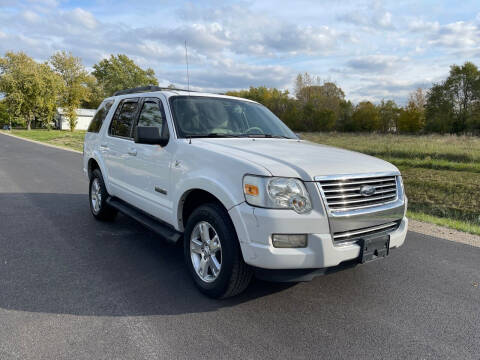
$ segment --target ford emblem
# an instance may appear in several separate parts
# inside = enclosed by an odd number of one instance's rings
[[[369,185],[364,185],[360,187],[360,194],[364,196],[370,196],[374,194],[375,194],[376,190],[377,189],[373,186]]]

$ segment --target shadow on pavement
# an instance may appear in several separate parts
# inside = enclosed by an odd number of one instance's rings
[[[114,223],[97,222],[91,215],[88,204],[88,196],[83,194],[33,193],[2,193],[0,199],[0,308],[22,311],[82,315],[109,316],[125,316],[206,312],[243,303],[281,291],[293,285],[271,283],[255,280],[245,293],[233,299],[221,300],[212,300],[200,294],[193,284],[184,265],[182,247],[164,244],[156,235],[125,216],[119,215]]]

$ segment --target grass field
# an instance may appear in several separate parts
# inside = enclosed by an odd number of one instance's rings
[[[364,134],[320,133],[302,133],[302,139],[358,151],[384,159],[393,163],[401,170],[409,200],[409,216],[415,219],[446,226],[471,233],[480,234],[480,137],[430,135],[428,136],[407,136]],[[11,134],[81,151],[83,145],[84,131],[34,130],[13,130]]]
[[[381,158],[393,163],[401,170],[409,200],[410,217],[418,220],[430,222],[468,232],[480,234],[480,137],[430,135],[428,136],[407,136],[364,134],[321,133],[305,133],[301,135],[304,139],[320,143],[358,151]]]
[[[68,131],[56,130],[33,129],[29,131],[25,130],[12,130],[10,133],[14,135],[26,138],[33,140],[39,141],[58,146],[72,149],[82,151],[85,132],[80,130],[72,132]]]

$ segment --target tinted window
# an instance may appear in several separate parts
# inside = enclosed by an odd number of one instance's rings
[[[139,117],[138,126],[162,127],[164,121],[164,117],[163,112],[160,105],[154,102],[147,101],[143,105],[142,110]]]
[[[125,102],[119,106],[121,106],[121,110],[117,111],[111,125],[110,132],[111,136],[116,136],[130,138],[131,136],[131,129],[137,109],[138,104],[135,102]]]
[[[95,115],[91,121],[87,131],[90,132],[98,133],[110,109],[114,102],[113,100],[109,100],[101,103]]]

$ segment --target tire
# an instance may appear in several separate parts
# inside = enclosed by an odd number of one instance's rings
[[[114,220],[117,214],[117,210],[109,206],[106,201],[108,199],[109,195],[106,189],[102,174],[99,169],[95,169],[92,173],[89,186],[89,202],[91,211],[93,216],[97,219],[103,221],[110,221]]]
[[[218,204],[210,203],[196,208],[188,219],[184,237],[184,254],[187,267],[192,276],[195,283],[201,292],[212,298],[227,298],[243,292],[248,286],[252,278],[253,270],[244,262],[235,229],[226,210]],[[202,231],[210,237],[210,242],[202,235]],[[204,271],[200,270],[203,264]],[[220,267],[218,272],[218,263]]]

